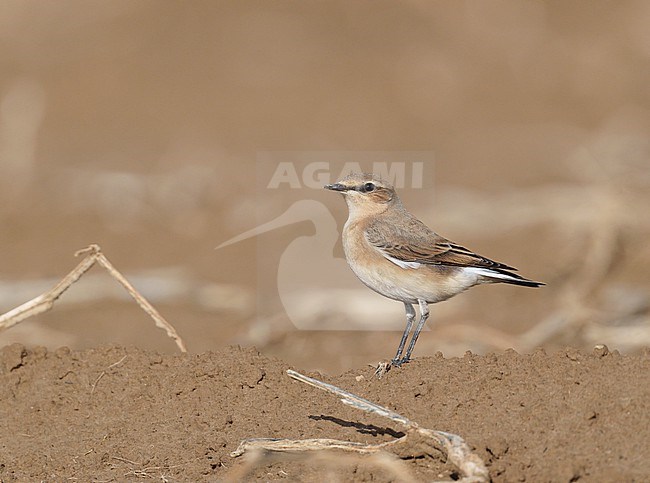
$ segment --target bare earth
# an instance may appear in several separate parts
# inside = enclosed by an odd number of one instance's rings
[[[293,438],[327,438],[374,443],[402,436],[400,426],[341,404],[334,396],[289,379],[285,362],[263,356],[254,349],[233,347],[197,355],[176,356],[119,347],[74,351],[63,348],[54,352],[15,344],[3,348],[0,363],[0,481],[139,481],[146,479],[169,481],[212,481],[237,475],[245,461],[229,456],[243,439],[254,437]],[[631,357],[596,349],[590,354],[569,349],[550,355],[541,350],[526,356],[510,351],[480,357],[469,353],[460,358],[422,357],[377,381],[370,366],[333,376],[310,374],[401,413],[425,427],[460,434],[486,462],[493,481],[646,481],[650,480],[650,350]],[[250,472],[251,479],[317,481],[336,477],[343,481],[392,481],[385,469],[365,457],[337,458],[266,460]],[[457,476],[453,467],[414,442],[398,453],[418,480]]]

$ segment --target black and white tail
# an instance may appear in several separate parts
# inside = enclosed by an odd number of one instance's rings
[[[528,287],[537,287],[545,285],[544,283],[530,280],[504,269],[497,269],[477,267],[467,267],[466,269],[478,275],[487,282],[492,282],[497,283],[499,282]]]

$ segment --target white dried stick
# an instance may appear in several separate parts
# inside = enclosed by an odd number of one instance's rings
[[[397,413],[377,404],[332,385],[301,374],[291,369],[286,372],[290,377],[315,387],[335,394],[340,397],[343,403],[364,411],[377,414],[390,419],[403,425],[407,428],[433,440],[436,447],[446,453],[450,462],[459,468],[463,476],[462,481],[467,483],[472,482],[482,482],[489,481],[489,474],[483,461],[475,454],[471,450],[467,444],[460,436],[450,433],[422,428],[416,423]]]
[[[384,407],[335,386],[309,377],[289,369],[286,374],[297,380],[339,396],[342,402],[367,412],[377,414],[402,424],[408,430],[406,436],[384,443],[372,445],[328,439],[315,439],[299,440],[256,438],[243,441],[235,451],[230,454],[234,457],[242,455],[247,452],[252,452],[259,457],[260,451],[287,452],[313,451],[327,449],[336,449],[365,454],[386,454],[385,449],[408,438],[409,434],[415,432],[432,441],[433,446],[446,454],[449,461],[459,468],[462,475],[461,482],[466,483],[481,483],[489,481],[489,475],[484,463],[469,447],[460,436],[450,433],[422,428],[416,423],[401,415]]]

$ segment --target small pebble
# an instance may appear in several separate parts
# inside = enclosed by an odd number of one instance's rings
[[[607,346],[603,344],[599,344],[595,346],[593,350],[593,354],[599,357],[603,357],[609,354],[609,350]]]

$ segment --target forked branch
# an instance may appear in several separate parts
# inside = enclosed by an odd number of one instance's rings
[[[7,329],[27,318],[50,310],[53,306],[55,301],[72,285],[76,282],[96,263],[106,269],[111,276],[121,284],[140,306],[154,321],[156,326],[166,331],[167,335],[174,340],[179,349],[183,352],[187,351],[184,342],[172,325],[163,318],[159,313],[130,283],[109,261],[103,254],[100,247],[96,243],[76,252],[75,256],[86,255],[78,265],[50,290],[0,316],[0,331]]]

